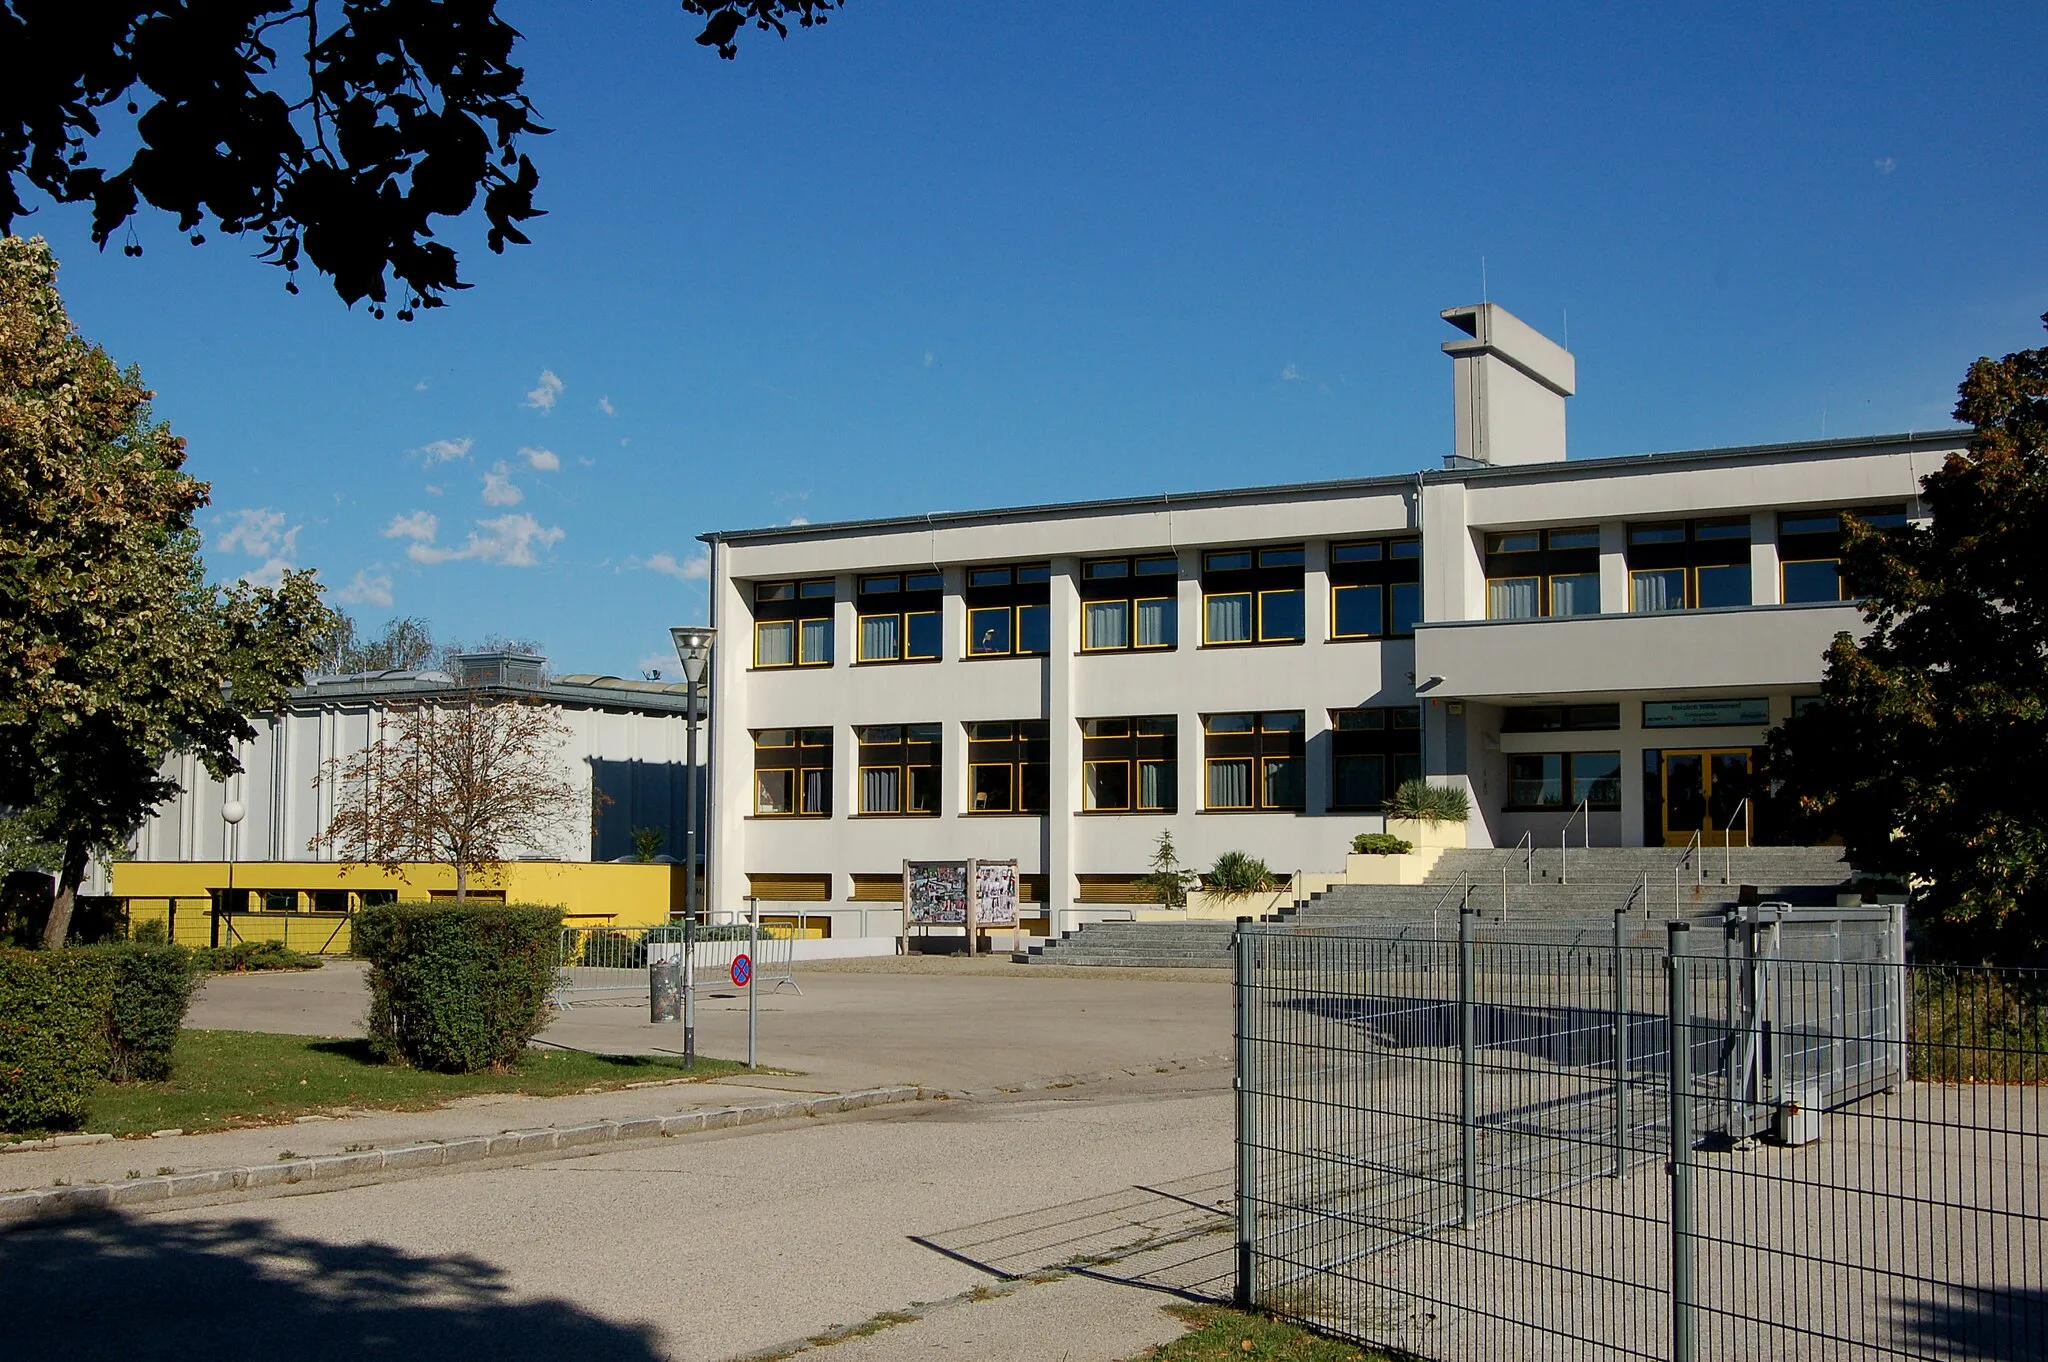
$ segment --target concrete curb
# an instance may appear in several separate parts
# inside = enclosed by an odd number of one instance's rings
[[[308,1184],[355,1185],[428,1170],[496,1159],[599,1152],[610,1146],[783,1120],[834,1114],[926,1098],[926,1089],[906,1085],[743,1106],[717,1107],[665,1116],[650,1116],[399,1146],[386,1149],[287,1159],[274,1163],[75,1186],[61,1186],[0,1195],[0,1228],[96,1211],[152,1209],[189,1198],[280,1189]]]

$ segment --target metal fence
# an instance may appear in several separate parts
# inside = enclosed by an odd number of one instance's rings
[[[1665,944],[1641,945],[1618,917],[1605,945],[1510,936],[1464,915],[1455,937],[1241,924],[1236,946],[1239,1298],[1361,1343],[1427,1358],[1731,1358],[2048,1357],[2048,1272],[2042,1239],[2048,976],[2024,970],[1938,970],[1904,963],[1898,918],[1885,912],[1765,907],[1673,928]]]
[[[649,963],[683,958],[683,928],[675,925],[636,928],[566,927],[561,932],[556,982],[550,998],[559,1009],[604,1002],[626,1004],[648,1000]],[[730,970],[736,956],[750,951],[746,928],[721,925],[700,927],[692,954],[695,986],[700,989],[730,985]],[[793,970],[796,933],[763,926],[752,954],[753,978],[759,984],[793,988],[801,995]]]

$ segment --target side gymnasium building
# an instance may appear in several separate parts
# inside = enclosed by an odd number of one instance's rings
[[[1470,845],[1554,844],[1568,825],[1573,843],[1639,847],[1774,838],[1750,778],[1767,730],[1817,691],[1824,650],[1836,633],[1864,627],[1837,568],[1845,516],[1888,525],[1920,516],[1919,483],[1967,438],[1958,430],[1586,460],[1566,459],[1565,404],[1577,385],[1573,356],[1495,304],[1451,309],[1456,451],[1439,469],[1386,477],[708,534],[714,659],[708,903],[718,913],[798,905],[834,937],[896,935],[903,860],[1016,859],[1028,928],[1055,935],[1134,900],[1162,832],[1195,869],[1230,849],[1254,853],[1282,875],[1340,867],[1354,834],[1383,829],[1382,803],[1401,781],[1418,776],[1468,792]]]

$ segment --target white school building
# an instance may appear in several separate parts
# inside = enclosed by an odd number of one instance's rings
[[[1567,460],[1564,405],[1577,384],[1572,355],[1492,303],[1450,310],[1456,452],[1440,467],[1394,476],[708,534],[714,658],[709,902],[737,912],[746,897],[802,905],[835,936],[895,936],[903,860],[1016,859],[1028,926],[1054,936],[1135,897],[1162,831],[1197,870],[1230,849],[1253,853],[1281,875],[1340,867],[1354,834],[1383,829],[1382,801],[1417,774],[1470,794],[1469,844],[1510,846],[1523,837],[1629,847],[1774,838],[1750,780],[1767,730],[1818,688],[1824,650],[1837,632],[1863,628],[1837,570],[1844,514],[1882,525],[1920,516],[1918,483],[1967,438],[1958,431]]]

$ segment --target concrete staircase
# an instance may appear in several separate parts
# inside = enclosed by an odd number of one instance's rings
[[[1561,932],[1608,940],[1616,908],[1629,907],[1637,936],[1661,939],[1662,923],[1674,917],[1715,916],[1753,887],[1758,899],[1827,906],[1851,872],[1838,847],[1764,847],[1685,853],[1669,848],[1567,848],[1562,879],[1556,846],[1528,853],[1510,849],[1456,849],[1445,852],[1422,885],[1335,885],[1300,906],[1283,908],[1276,919],[1308,926],[1371,925],[1413,929],[1436,921],[1446,933],[1456,933],[1461,900],[1480,910],[1488,930],[1525,928],[1549,938]],[[1193,921],[1169,923],[1105,922],[1091,924],[1013,958],[1021,962],[1126,967],[1228,967],[1233,922]],[[1506,916],[1502,914],[1502,869],[1507,869]]]

